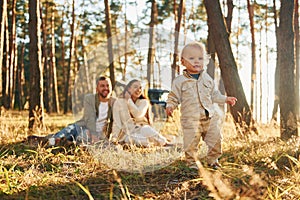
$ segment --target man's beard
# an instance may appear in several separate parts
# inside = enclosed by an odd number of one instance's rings
[[[100,97],[105,98],[107,98],[110,94],[110,92],[108,91],[102,91],[100,94],[99,92]],[[103,95],[103,92],[108,92],[107,93],[106,95]]]

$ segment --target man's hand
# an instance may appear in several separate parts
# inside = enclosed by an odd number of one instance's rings
[[[87,134],[90,139],[91,137],[91,142],[92,144],[98,142],[100,140],[98,135],[91,134],[89,130],[87,130],[86,134]]]
[[[91,142],[92,144],[98,142],[100,140],[98,136],[99,135],[95,135],[91,134]]]
[[[167,116],[172,116],[173,110],[175,110],[171,107],[166,107],[166,112]]]
[[[237,98],[235,97],[227,97],[226,99],[226,103],[231,104],[229,105],[234,106],[236,104]]]

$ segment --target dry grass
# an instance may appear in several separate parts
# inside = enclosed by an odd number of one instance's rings
[[[177,160],[182,156],[182,152],[180,148],[176,146],[171,148],[159,147],[148,148],[146,149],[133,146],[128,149],[124,149],[121,145],[115,146],[111,146],[107,147],[103,144],[99,144],[94,146],[89,147],[89,150],[92,155],[101,162],[105,164],[110,168],[119,171],[124,171],[134,173],[144,173],[153,171],[167,166]]]
[[[223,145],[224,153],[220,160],[223,166],[221,170],[212,170],[208,168],[201,162],[197,162],[199,171],[188,168],[184,162],[180,160],[181,152],[181,146],[167,149],[157,148],[143,149],[137,148],[125,149],[113,146],[104,148],[102,143],[90,148],[74,146],[62,147],[47,147],[40,144],[32,144],[23,140],[31,133],[27,130],[27,113],[13,112],[2,112],[0,118],[0,199],[292,199],[300,199],[300,152],[299,148],[300,142],[299,138],[292,138],[289,142],[284,142],[279,139],[279,130],[277,126],[271,125],[260,126],[258,135],[250,134],[246,137],[239,135],[229,118],[224,124],[223,131],[224,140]],[[42,130],[37,130],[33,134],[44,135],[55,132],[73,121],[73,116],[46,116],[45,121],[46,128]],[[176,118],[166,123],[156,123],[157,128],[171,139],[180,141],[181,132]]]

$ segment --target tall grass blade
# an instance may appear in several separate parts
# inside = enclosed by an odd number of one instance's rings
[[[76,184],[86,193],[89,198],[89,200],[94,200],[94,199],[89,190],[81,184],[79,182],[75,181]]]

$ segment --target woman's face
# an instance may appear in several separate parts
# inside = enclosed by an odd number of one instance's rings
[[[136,98],[136,99],[140,97],[142,93],[142,87],[140,81],[137,81],[135,82],[130,86],[128,90],[130,93],[132,97],[132,98]]]

